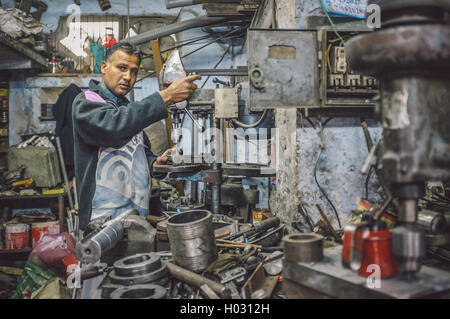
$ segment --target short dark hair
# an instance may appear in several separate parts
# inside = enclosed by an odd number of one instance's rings
[[[137,56],[139,60],[139,65],[141,58],[141,54],[138,48],[131,44],[127,42],[119,42],[110,46],[106,51],[104,60],[107,62],[110,62],[110,59],[115,52],[119,50],[123,51],[128,54]]]

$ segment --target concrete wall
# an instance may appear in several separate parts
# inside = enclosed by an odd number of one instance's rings
[[[365,137],[358,118],[335,118],[326,125],[323,131],[323,140],[325,147],[321,155],[316,174],[318,182],[338,211],[340,220],[343,227],[351,216],[351,211],[355,209],[359,200],[365,196],[365,176],[360,171],[368,155]],[[318,124],[314,130],[305,120],[305,126],[297,128],[297,140],[299,146],[297,150],[298,164],[298,194],[299,198],[315,223],[321,218],[318,210],[315,205],[319,204],[335,227],[338,228],[338,223],[333,210],[315,182],[313,171],[320,151],[320,130]],[[369,196],[370,200],[382,201],[378,182],[373,174],[369,184]],[[382,130],[375,121],[370,121],[371,125],[369,128],[374,144],[378,142]]]

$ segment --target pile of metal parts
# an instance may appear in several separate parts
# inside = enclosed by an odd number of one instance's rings
[[[282,268],[281,259],[283,255],[281,247],[272,245],[279,244],[283,228],[280,224],[280,220],[276,217],[254,224],[240,224],[226,216],[213,216],[209,210],[193,210],[180,213],[171,213],[166,221],[167,239],[170,243],[169,250],[154,249],[155,231],[146,220],[129,211],[113,219],[98,220],[90,224],[87,236],[77,244],[76,251],[78,259],[82,264],[81,271],[83,280],[97,276],[104,275],[98,287],[102,298],[123,299],[129,298],[158,299],[162,298],[185,299],[205,298],[209,299],[226,298],[240,299],[245,298],[269,298],[280,294],[276,288]],[[255,237],[261,239],[260,245],[246,242],[254,242]],[[107,263],[100,268],[96,264],[100,261]],[[165,241],[160,236],[156,236],[156,241]]]
[[[450,28],[448,17],[450,10],[450,1],[425,1],[375,0],[370,3],[379,5],[383,14],[382,28],[374,32],[354,37],[345,44],[349,64],[355,70],[369,76],[376,76],[381,81],[381,100],[378,112],[383,124],[384,130],[382,142],[373,148],[368,161],[380,169],[391,190],[393,196],[399,203],[399,226],[393,230],[393,252],[401,272],[410,276],[418,272],[425,254],[424,233],[418,225],[418,201],[425,193],[425,182],[448,179],[450,175],[450,134],[447,126],[450,116],[446,109],[450,96],[450,78],[448,73],[441,71],[450,68]]]
[[[103,297],[107,298],[109,292],[109,298],[114,299],[138,298],[143,299],[160,299],[165,297],[167,291],[160,285],[167,281],[168,272],[167,263],[162,261],[160,256],[156,253],[143,253],[126,257],[114,262],[113,269],[109,274],[110,283],[102,286]]]

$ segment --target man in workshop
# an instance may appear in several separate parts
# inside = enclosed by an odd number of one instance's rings
[[[185,100],[192,95],[197,87],[193,82],[201,77],[197,75],[178,78],[166,88],[150,95],[138,102],[129,102],[126,96],[135,84],[140,64],[140,57],[135,47],[127,43],[118,42],[108,49],[101,67],[102,82],[91,80],[89,90],[80,93],[73,102],[74,150],[75,156],[75,172],[79,203],[80,228],[84,229],[90,221],[103,216],[112,216],[113,218],[130,209],[136,209],[141,216],[147,216],[149,212],[149,202],[151,194],[151,179],[153,175],[153,166],[167,162],[167,151],[158,158],[150,151],[150,141],[142,130],[152,124],[168,117],[167,105]]]

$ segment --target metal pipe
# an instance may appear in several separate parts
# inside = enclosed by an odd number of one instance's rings
[[[230,298],[230,290],[223,285],[209,279],[205,278],[205,277],[195,273],[187,270],[174,264],[169,262],[167,265],[169,271],[171,275],[175,278],[192,286],[199,288],[205,284],[207,285],[222,298]]]
[[[211,210],[213,214],[221,214],[221,169],[220,158],[221,154],[220,143],[220,136],[218,132],[220,127],[220,120],[216,120],[215,116],[211,116],[211,127],[213,131],[214,136],[211,141],[213,149],[212,148],[211,155],[215,158],[211,166],[212,169],[220,174],[220,179],[214,183],[211,184],[211,190],[212,194],[211,203]],[[214,154],[212,153],[214,149]]]
[[[134,209],[130,209],[111,220],[110,220],[97,230],[93,232],[76,245],[76,255],[79,260],[84,263],[94,263],[100,260],[101,256],[107,251],[114,247],[122,238],[124,233],[123,220],[130,215],[136,212]]]
[[[165,1],[166,5],[166,8],[169,9],[183,7],[199,4],[203,3],[202,2],[201,0],[167,0]]]
[[[168,219],[167,227],[167,231],[172,253],[173,260],[177,264],[195,272],[200,272],[205,270],[211,263],[217,259],[217,251],[214,234],[211,212],[206,210],[190,210],[173,216]]]
[[[436,212],[430,210],[422,209],[418,214],[417,224],[424,229],[430,233],[437,234],[445,232],[447,226],[447,222],[444,214]]]
[[[194,19],[187,20],[177,23],[172,24],[139,34],[138,35],[121,40],[120,42],[126,42],[134,45],[138,45],[146,43],[150,41],[183,31],[194,28],[217,24],[223,22],[230,21],[230,17],[213,17],[201,16]]]
[[[233,69],[187,69],[185,70],[186,74],[193,73],[206,76],[248,76],[248,69],[246,66],[245,68]]]

